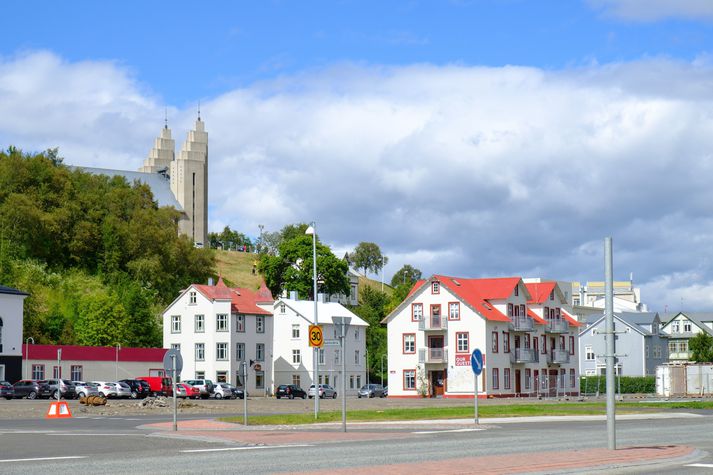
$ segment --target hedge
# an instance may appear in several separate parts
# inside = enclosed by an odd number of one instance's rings
[[[656,381],[654,376],[635,377],[627,376],[615,377],[617,393],[620,385],[620,390],[622,394],[644,393],[656,393],[655,385]],[[599,377],[595,376],[584,376],[580,378],[580,392],[588,394],[596,393],[597,389],[600,394],[606,393],[606,377],[603,375]]]

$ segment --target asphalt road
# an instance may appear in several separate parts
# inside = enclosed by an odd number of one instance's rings
[[[163,433],[136,428],[143,424],[172,419],[165,416],[132,416],[128,417],[78,418],[60,420],[0,420],[0,473],[38,473],[60,471],[99,471],[110,470],[114,473],[144,472],[163,473],[272,473],[344,468],[357,468],[378,473],[380,465],[451,459],[468,456],[526,453],[599,447],[606,447],[606,427],[604,422],[534,422],[502,424],[479,431],[460,432],[442,431],[428,434],[412,435],[413,429],[381,429],[401,431],[403,437],[374,441],[348,441],[286,446],[242,446],[228,443],[167,438]],[[630,467],[618,471],[610,469],[606,473],[710,473],[711,468],[687,466],[692,463],[713,464],[713,437],[711,431],[713,416],[707,414],[693,419],[660,419],[617,422],[618,446],[688,444],[701,450],[700,460],[662,464],[635,469]],[[359,431],[358,427],[350,427],[349,431]]]

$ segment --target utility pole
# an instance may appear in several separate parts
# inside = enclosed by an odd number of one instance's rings
[[[615,409],[615,377],[614,373],[615,357],[615,336],[613,316],[613,269],[612,246],[612,238],[608,236],[605,240],[605,318],[606,353],[605,355],[606,365],[606,400],[608,447],[609,450],[616,450]]]

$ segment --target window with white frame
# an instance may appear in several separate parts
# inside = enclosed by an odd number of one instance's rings
[[[407,354],[411,354],[415,353],[415,334],[403,334],[403,353]]]
[[[356,365],[360,365],[359,350],[355,350],[354,357],[354,364]]]
[[[662,357],[662,353],[661,346],[659,345],[655,345],[653,349],[653,357],[659,359]]]
[[[340,362],[340,350],[338,349],[336,349],[334,353],[334,362],[335,364],[339,364]]]
[[[217,371],[216,374],[216,382],[219,383],[227,383],[227,371]]]
[[[592,345],[586,345],[585,348],[585,360],[589,361],[593,361],[595,360],[595,356]]]
[[[285,303],[281,303],[280,306],[280,312],[281,314],[285,314],[286,312],[286,307]]]
[[[245,315],[241,314],[236,314],[236,332],[245,332]]]
[[[525,379],[524,383],[525,389],[530,389],[531,383],[531,369],[527,368],[525,370]]]
[[[298,324],[293,324],[292,327],[292,338],[294,339],[298,339],[300,336],[300,325]]]
[[[361,375],[357,375],[356,378],[356,385],[355,383],[356,388],[361,388]]]
[[[436,281],[437,282],[432,282],[432,294],[439,294],[440,292],[440,283]]]
[[[456,335],[457,348],[457,352],[461,353],[465,353],[469,352],[469,332],[457,332]]]
[[[354,333],[355,340],[359,340],[359,335],[360,333],[359,328],[355,328]]]
[[[566,370],[567,369],[561,368],[560,371],[560,388],[564,389],[565,388]]]
[[[645,357],[648,358],[650,357],[650,348],[648,344],[646,344],[645,347]]]
[[[205,330],[205,319],[204,315],[200,314],[196,314],[194,317],[194,331],[197,333],[203,333]]]
[[[262,343],[257,343],[256,346],[256,361],[264,361],[265,355],[265,345]]]
[[[510,377],[510,368],[504,368],[503,375],[504,390],[505,389],[509,389],[511,388]]]
[[[355,381],[354,375],[350,375],[349,382],[349,388],[351,389],[355,389],[354,383]]]
[[[499,347],[498,340],[498,335],[497,331],[492,331],[491,346],[491,352],[496,353],[498,353],[498,345]]]
[[[301,386],[301,378],[299,374],[293,374],[292,377],[292,384],[297,386]]]
[[[245,359],[245,343],[236,343],[236,361],[244,361]]]
[[[217,314],[216,317],[216,331],[228,331],[228,315],[226,314]]]
[[[262,371],[255,371],[255,385],[256,389],[264,389],[265,380],[264,371],[260,370]]]
[[[499,369],[497,368],[492,368],[491,373],[491,380],[492,388],[495,389],[499,389]]]
[[[74,381],[82,381],[83,379],[82,374],[83,376],[83,367],[80,365],[71,365],[70,372],[71,380]]]
[[[228,360],[228,343],[216,343],[216,360],[219,361],[223,361]]]
[[[423,319],[423,304],[419,303],[416,303],[412,304],[412,320],[415,321],[419,321]]]
[[[676,342],[672,341],[671,340],[668,344],[669,348],[669,353],[676,353],[677,346]]]
[[[205,359],[205,344],[203,343],[196,343],[195,346],[195,360],[198,361],[204,361]]]
[[[195,374],[195,379],[205,379],[205,371],[196,371]]]
[[[256,316],[256,332],[259,333],[264,333],[265,331],[265,317],[263,316]]]
[[[181,316],[179,315],[172,315],[171,318],[171,333],[181,333]]]
[[[32,379],[38,380],[42,380],[45,379],[45,365],[43,364],[33,364],[32,367]]]
[[[171,349],[174,350],[178,351],[180,354],[181,344],[179,343],[173,343],[175,344],[171,344]]]
[[[190,292],[189,293],[189,304],[196,304],[197,302],[197,295],[196,291],[192,291]]]
[[[53,366],[53,378],[57,379],[62,378],[62,375],[61,366]]]
[[[450,303],[449,304],[449,317],[447,317],[451,320],[456,320],[460,319],[460,304],[457,302],[452,302]]]
[[[319,348],[318,351],[318,364],[321,365],[325,365],[325,349],[323,348]]]
[[[416,370],[404,370],[403,373],[404,382],[403,385],[405,390],[416,390]],[[360,386],[360,384],[357,385]]]
[[[570,368],[569,372],[570,378],[570,386],[571,388],[575,388],[576,386],[576,376],[575,369],[571,368]]]
[[[293,364],[300,364],[301,362],[301,351],[298,349],[293,349],[292,352],[292,358]]]
[[[672,324],[672,333],[679,333],[680,331],[679,321],[674,321]]]
[[[683,324],[683,328],[684,332],[689,333],[692,331],[692,325],[690,321],[685,321]]]

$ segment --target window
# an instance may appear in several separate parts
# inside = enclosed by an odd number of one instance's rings
[[[245,359],[245,343],[236,343],[236,361],[244,361]]]
[[[216,317],[216,331],[228,331],[228,315],[226,314],[217,314]]]
[[[671,341],[668,343],[669,349],[669,353],[674,353],[678,352],[676,350],[677,347],[676,342]]]
[[[83,367],[80,365],[72,365],[70,371],[71,380],[75,381],[79,381],[83,380],[82,373],[83,375]]]
[[[325,365],[325,352],[324,348],[319,348],[318,351],[318,364],[321,365]]]
[[[171,333],[181,333],[181,316],[179,315],[172,315],[171,318]]]
[[[223,361],[228,360],[228,343],[217,343],[216,346],[216,360],[219,361]]]
[[[531,383],[531,369],[527,368],[525,370],[525,378],[524,385],[525,389],[530,389]]]
[[[507,315],[508,317],[512,317],[514,314],[514,308],[512,303],[508,303],[507,306]]]
[[[195,360],[198,361],[204,361],[205,359],[205,344],[203,343],[196,343],[195,346]]]
[[[565,387],[566,371],[563,367],[561,370],[560,368],[560,388],[564,389]]]
[[[564,350],[565,348],[565,337],[564,335],[560,335],[559,342],[559,349]]]
[[[292,384],[297,386],[301,386],[301,378],[299,374],[293,374],[292,377]]]
[[[659,345],[655,345],[653,351],[653,357],[657,359],[663,358],[662,357],[662,351],[660,346]]]
[[[32,379],[39,380],[44,380],[45,378],[45,365],[43,364],[33,364],[32,367]]]
[[[403,370],[403,384],[404,390],[415,390],[416,388],[415,380],[416,376],[416,370]]]
[[[514,289],[514,296],[519,296],[519,285],[516,285]]]
[[[647,360],[650,356],[650,348],[648,344],[646,344],[645,347],[645,358],[647,358]]]
[[[361,388],[361,377],[362,376],[358,375],[356,377],[356,386],[357,388]]]
[[[550,293],[549,299],[552,301],[556,300],[555,299],[555,293],[554,288]]]
[[[683,328],[684,332],[689,333],[692,331],[692,327],[691,322],[684,322],[683,324]]]
[[[181,346],[181,344],[171,344],[171,349],[175,350],[179,352],[180,352]]]
[[[336,349],[334,355],[334,363],[336,364],[340,364],[340,350],[338,349]]]
[[[469,353],[469,332],[456,332],[457,352],[460,353]]]
[[[235,375],[235,386],[239,387],[243,387],[242,374],[242,369],[238,369],[240,370],[236,370]]]
[[[525,336],[524,345],[525,349],[530,349],[531,347],[531,335],[528,333],[526,333]]]
[[[574,355],[575,353],[575,340],[574,336],[570,336],[569,339],[569,347],[570,345],[569,351],[570,355]]]
[[[196,304],[197,300],[197,295],[196,291],[192,291],[190,292],[189,293],[189,304]]]
[[[679,321],[675,321],[672,325],[672,333],[679,333],[680,331]]]
[[[359,352],[359,350],[355,350],[354,359],[354,364],[356,365],[360,365]]]
[[[256,344],[256,361],[264,361],[264,356],[265,358],[264,352],[265,348],[264,347],[265,345],[261,343],[257,343],[259,344]]]
[[[350,375],[349,382],[349,388],[351,389],[355,389],[354,383],[355,381],[354,375]]]
[[[503,332],[503,352],[505,353],[509,353],[510,351],[510,345],[509,332]]]
[[[356,328],[354,332],[354,336],[357,341],[359,340],[359,335],[360,333],[358,328]]]
[[[300,328],[299,324],[293,324],[292,327],[292,338],[294,339],[298,339],[300,336]]]
[[[403,334],[403,354],[411,354],[415,353],[415,334]]]
[[[227,383],[227,371],[217,371],[216,374],[216,382],[221,383]]]
[[[205,320],[204,315],[202,315],[198,314],[194,316],[194,331],[197,333],[203,333],[205,330]]]
[[[245,315],[240,314],[236,314],[236,332],[245,332]]]
[[[547,336],[543,335],[541,337],[542,346],[541,344],[542,350],[542,354],[546,354],[547,352],[547,342],[546,337]]]
[[[280,312],[281,314],[285,314],[286,312],[286,307],[285,303],[281,303],[280,306]]]
[[[679,341],[678,344],[678,351],[681,353],[686,353],[688,350],[688,343],[685,341]]]
[[[419,303],[416,303],[412,304],[412,321],[418,321],[422,320],[423,316],[423,304]]]
[[[533,346],[533,351],[535,355],[537,355],[539,351],[539,338],[536,336],[535,335],[532,341]]]
[[[255,385],[256,389],[264,389],[264,371],[256,371],[255,374]]]
[[[265,324],[264,326],[265,317],[263,316],[256,316],[256,332],[259,333],[264,333],[265,331]]]
[[[499,369],[497,368],[492,368],[492,378],[491,376],[492,382],[492,388],[495,389],[499,389]]]
[[[440,283],[436,281],[437,282],[432,282],[432,287],[431,285],[432,290],[432,294],[439,294],[440,292]]]
[[[205,372],[203,371],[196,371],[195,374],[195,379],[205,379]]]
[[[3,351],[2,339],[3,325],[3,321],[0,317],[0,353],[4,352]]]
[[[459,320],[460,318],[460,304],[457,302],[451,302],[453,303],[449,303],[449,320]]]
[[[570,368],[569,372],[570,380],[570,386],[571,388],[575,388],[576,386],[576,378],[575,369],[571,368]]]
[[[492,332],[491,345],[491,351],[494,353],[498,353],[498,345],[499,347],[498,340],[498,333],[495,331]]]
[[[585,360],[589,361],[593,361],[595,360],[595,356],[592,345],[588,345],[586,346],[585,347]]]
[[[506,390],[511,388],[510,377],[510,368],[504,368],[503,374],[503,378],[504,388]]]
[[[300,364],[301,362],[301,353],[299,349],[293,349],[292,352],[292,358],[293,364]]]

